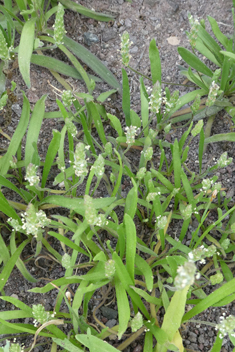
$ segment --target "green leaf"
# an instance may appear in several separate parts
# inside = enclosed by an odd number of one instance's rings
[[[152,39],[150,43],[149,50],[149,55],[151,71],[152,81],[152,85],[154,85],[158,80],[161,86],[161,62],[159,52],[157,46],[156,48],[156,43],[155,39]]]
[[[126,330],[128,326],[128,323],[130,319],[130,308],[128,298],[126,292],[126,291],[119,278],[115,275],[115,288],[117,301],[118,311],[119,326],[118,333],[118,337],[120,340],[123,334]]]
[[[229,45],[229,41],[228,37],[221,32],[218,25],[216,20],[210,16],[207,16],[207,17],[209,21],[213,32],[216,37],[221,44],[227,49],[228,45]]]
[[[223,261],[221,261],[220,264],[225,278],[227,282],[231,281],[233,278],[234,277],[233,274],[226,263]]]
[[[94,55],[88,50],[81,45],[69,38],[65,36],[64,39],[64,43],[69,50],[70,50],[80,59],[96,73],[107,83],[112,87],[120,92],[122,91],[121,87],[119,83],[115,77],[98,58]]]
[[[119,136],[122,137],[123,133],[123,132],[120,120],[114,115],[112,115],[108,113],[107,114],[107,115],[111,122],[112,127],[116,130]]]
[[[45,160],[43,171],[41,186],[41,188],[44,188],[46,183],[47,178],[54,160],[57,153],[60,145],[60,141],[61,135],[59,131],[53,130],[53,137],[48,148],[48,149]]]
[[[28,126],[30,111],[30,105],[28,100],[26,97],[24,91],[23,94],[23,105],[22,112],[19,123],[12,137],[6,153],[0,160],[0,172],[2,176],[5,176],[9,168],[12,158],[16,153],[18,149],[22,139]]]
[[[36,18],[32,18],[26,22],[25,23],[21,34],[18,55],[19,69],[24,80],[28,88],[30,88],[30,63],[31,57],[33,50],[34,44],[34,40],[35,24]]]
[[[158,298],[151,296],[145,291],[144,291],[141,289],[137,288],[133,286],[130,286],[138,295],[142,297],[149,303],[151,303],[157,305],[162,305],[162,300]]]
[[[55,343],[63,348],[67,351],[74,352],[83,352],[83,349],[80,349],[80,348],[76,346],[72,343],[66,338],[62,340],[63,339],[53,337],[52,339]]]
[[[174,294],[164,316],[163,322],[161,328],[167,335],[170,343],[171,342],[172,342],[176,333],[180,327],[182,319],[185,309],[186,300],[189,287],[189,285],[182,290],[178,291],[177,290]],[[157,347],[157,352],[165,352],[169,349],[168,348],[162,345],[158,344]]]
[[[235,140],[235,132],[231,132],[229,133],[217,134],[209,137],[205,139],[205,144],[218,142],[225,141],[234,142]]]
[[[102,93],[98,96],[96,100],[102,103],[111,95],[117,92],[117,90],[113,89],[114,90],[110,90]]]
[[[153,274],[151,269],[148,263],[142,257],[137,254],[136,253],[135,259],[135,263],[137,268],[141,271],[143,276],[144,276],[146,284],[147,290],[151,292],[153,288]]]
[[[200,314],[203,311],[210,307],[224,298],[235,292],[235,279],[232,279],[232,280],[225,284],[224,285],[213,292],[199,303],[183,316],[183,321],[181,322],[185,322],[192,318],[196,315]]]
[[[138,189],[136,184],[133,178],[132,180],[133,188],[129,191],[127,197],[126,196],[125,208],[124,212],[127,214],[133,219],[136,213],[137,205],[137,201],[138,197],[137,193]]]
[[[35,283],[39,281],[33,277],[26,268],[24,263],[23,262],[20,257],[19,257],[16,262],[16,265],[19,270],[23,276],[27,281]],[[12,236],[11,234],[10,243],[11,255],[13,255],[16,251],[17,249],[15,241],[15,232],[13,232]]]
[[[140,118],[135,111],[131,109],[130,112],[131,125],[134,126],[138,127],[136,128],[141,128],[141,120]]]
[[[140,80],[140,86],[141,104],[141,112],[142,124],[144,131],[144,136],[147,137],[148,135],[148,131],[149,131],[148,127],[149,119],[149,108],[148,101],[145,95],[145,89],[143,79],[143,77],[141,77]]]
[[[49,196],[44,198],[38,205],[39,207],[43,205],[44,204],[53,204],[57,206],[67,208],[73,210],[77,212],[81,215],[83,216],[85,215],[84,200],[80,198],[73,198],[62,196],[54,195],[56,196]],[[110,197],[108,198],[99,198],[93,199],[93,204],[96,210],[97,209],[102,209],[108,206],[113,203],[116,199],[115,197]]]
[[[92,18],[98,21],[105,21],[107,22],[111,20],[114,20],[113,16],[107,15],[102,13],[98,13],[85,7],[78,4],[70,0],[61,0],[60,2],[66,7],[64,8],[68,8],[72,10],[90,18]]]
[[[178,51],[183,60],[190,66],[194,68],[195,70],[200,72],[210,77],[214,76],[213,75],[213,72],[195,55],[192,53],[187,49],[182,47],[178,47]]]
[[[216,339],[212,348],[210,352],[220,352],[221,350],[222,345],[224,340],[219,337],[220,333],[218,333]]]
[[[199,37],[198,37],[196,41],[196,48],[201,54],[207,58],[216,65],[220,67],[221,66],[220,64],[213,54],[207,47]]]
[[[75,336],[75,338],[81,343],[88,348],[90,352],[95,352],[99,351],[106,352],[118,352],[118,350],[105,341],[103,341],[95,336],[88,334],[82,335],[84,334],[80,334]]]
[[[93,102],[88,102],[90,103],[86,103],[86,105],[90,113],[95,124],[96,129],[103,145],[105,145],[107,142],[103,126],[102,121],[98,112],[96,106]]]
[[[125,117],[126,126],[130,126],[131,125],[130,114],[130,91],[128,77],[126,72],[125,69],[122,69],[122,82],[123,86],[122,97],[122,107]]]
[[[175,139],[173,149],[173,158],[174,172],[175,188],[181,188],[181,163],[179,151],[179,146],[178,141],[179,140]],[[177,195],[176,196],[177,198]]]
[[[41,55],[32,54],[31,59],[31,63],[57,72],[70,77],[81,80],[83,78],[82,77],[75,67],[69,65],[59,60],[52,57]],[[89,75],[87,76],[97,82],[101,82],[102,80],[97,77],[93,75]]]
[[[223,61],[223,56],[220,54],[221,48],[217,43],[210,35],[201,25],[198,30],[198,35],[202,41],[203,41],[206,46],[212,53],[215,57],[218,62],[219,62],[221,68]]]
[[[49,231],[48,233],[49,235],[58,239],[58,241],[63,243],[70,248],[74,249],[75,250],[79,253],[81,253],[88,257],[89,257],[89,255],[85,250],[78,246],[68,238],[64,236],[59,233],[57,233],[53,231]]]
[[[133,282],[134,282],[134,273],[135,269],[134,267],[135,263],[136,245],[137,240],[136,239],[136,230],[135,225],[130,215],[126,214],[124,216],[124,221],[126,236],[126,267],[129,274]]]
[[[20,244],[20,245],[8,261],[7,263],[2,270],[1,274],[0,275],[0,290],[1,292],[6,283],[20,255],[22,251],[25,247],[30,241],[30,239],[28,239],[26,240]]]
[[[222,70],[221,80],[220,87],[221,90],[225,91],[226,87],[228,83],[229,72],[230,70],[231,63],[229,59],[227,58],[229,57],[225,57],[224,60]]]
[[[38,142],[38,138],[41,128],[41,126],[43,119],[45,111],[45,101],[47,96],[45,95],[39,99],[35,105],[30,121],[28,129],[26,142],[25,151],[25,165],[26,169],[30,162],[32,162],[32,158],[34,153],[33,144]]]

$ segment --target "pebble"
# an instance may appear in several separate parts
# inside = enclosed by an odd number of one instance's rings
[[[114,327],[117,323],[117,320],[116,319],[113,319],[109,320],[106,324],[106,326],[110,328]]]
[[[98,43],[99,41],[99,40],[98,36],[90,32],[86,32],[83,34],[84,42],[85,44],[89,46],[93,45],[91,44],[94,43]]]

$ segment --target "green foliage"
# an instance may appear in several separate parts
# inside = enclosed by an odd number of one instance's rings
[[[0,211],[9,219],[5,225],[12,231],[7,243],[0,234],[0,263],[4,264],[0,277],[1,299],[11,303],[18,309],[0,312],[0,330],[3,335],[21,333],[34,335],[34,344],[38,336],[44,336],[52,341],[52,352],[58,347],[77,352],[88,348],[91,352],[102,351],[112,352],[125,349],[140,335],[144,335],[144,352],[184,351],[183,342],[180,332],[181,323],[188,321],[208,308],[226,305],[235,300],[235,285],[227,254],[235,252],[234,242],[235,206],[230,207],[215,172],[233,162],[224,152],[215,165],[202,171],[203,151],[207,141],[202,119],[216,107],[229,107],[231,89],[231,63],[221,54],[216,41],[212,40],[201,24],[191,21],[193,32],[190,37],[193,49],[201,49],[223,69],[213,72],[193,54],[182,48],[178,50],[196,72],[189,68],[186,75],[201,88],[179,98],[179,91],[174,91],[171,95],[169,88],[162,95],[161,65],[159,53],[154,40],[150,42],[149,53],[153,86],[151,95],[147,90],[142,75],[140,81],[141,116],[130,108],[131,98],[127,73],[128,63],[123,71],[123,110],[126,126],[115,116],[107,113],[102,104],[116,89],[103,93],[95,100],[92,95],[94,84],[75,57],[79,48],[64,36],[62,44],[63,21],[60,13],[59,30],[55,35],[58,46],[69,58],[87,85],[88,94],[65,91],[57,102],[60,111],[59,115],[64,125],[61,131],[54,130],[44,160],[40,160],[37,143],[45,112],[45,96],[41,97],[31,113],[29,102],[25,95],[21,118],[7,150],[0,160],[0,187],[18,195],[18,202],[7,198],[0,192]],[[20,257],[24,247],[32,241],[36,242],[35,257],[43,250],[64,269],[64,276],[41,286],[33,288],[31,292],[44,294],[56,288],[58,295],[53,311],[48,313],[41,304],[29,307],[15,297],[5,296],[4,287],[15,265],[24,277],[31,282],[39,283],[27,270],[27,264]],[[22,1],[16,1],[26,22],[18,24],[23,28],[19,53],[23,53],[24,43],[32,37],[25,61],[19,57],[21,73],[29,86],[30,82],[29,64],[32,58],[37,61],[37,56],[32,56],[34,39],[32,29],[46,26],[47,19],[56,11],[56,7],[45,13],[45,18],[37,18],[34,5],[29,8]],[[111,328],[104,325],[95,314],[100,306],[114,302],[118,307],[118,324]],[[218,351],[222,344],[222,338],[228,334],[233,344],[234,317],[213,325],[220,331],[211,351]],[[198,160],[199,172],[191,172],[186,164],[190,144],[194,138],[199,138]],[[102,302],[93,310],[93,318],[100,327],[96,330],[88,315],[88,303],[97,290],[102,293]],[[175,123],[186,120],[181,138],[170,143],[165,138]],[[218,29],[217,22],[209,18],[213,32],[228,51],[230,42]],[[61,243],[64,253],[60,255],[50,244],[50,237],[54,237]],[[129,150],[138,152],[138,167],[134,168],[130,160]],[[200,97],[208,95],[207,112],[200,112]],[[11,323],[11,319],[35,318],[34,324]],[[7,342],[2,352],[18,351],[19,345]],[[193,102],[189,114],[175,114],[188,102]],[[104,340],[114,336],[121,341],[117,349]],[[207,220],[208,215],[214,209],[218,217],[211,224]],[[102,183],[106,188],[106,197],[96,197]],[[69,1],[67,5],[89,14],[88,10]],[[158,164],[153,158],[155,145],[161,153]],[[124,179],[129,179],[130,187],[127,193],[123,193],[123,183]],[[220,286],[208,295],[205,289],[210,284]],[[70,295],[69,285],[77,285],[74,297]],[[107,135],[105,126],[109,122],[114,134]],[[48,178],[52,170],[56,170],[53,185]],[[198,225],[192,233],[190,225],[193,218]],[[68,335],[64,334],[62,327],[66,323],[70,328]],[[165,311],[161,325],[158,316],[161,311]],[[193,308],[185,314],[185,306],[193,304]],[[58,207],[64,209],[64,215],[55,212]],[[10,16],[12,8],[8,8],[2,12]],[[81,264],[77,259],[82,253],[84,259]],[[127,328],[132,328],[132,333],[126,337]],[[77,133],[77,125],[81,126],[83,133]],[[63,299],[67,307],[67,311],[61,307]],[[221,136],[212,136],[211,139],[220,140]],[[85,193],[79,195],[82,184]],[[23,153],[23,137],[26,141]],[[233,138],[232,132],[226,138]]]
[[[24,80],[27,86],[30,87],[30,64],[34,63],[54,71],[70,76],[74,76],[85,81],[88,91],[91,92],[95,88],[91,81],[92,77],[88,76],[86,72],[72,53],[78,56],[84,62],[107,83],[117,90],[121,91],[120,85],[112,73],[92,54],[86,49],[74,41],[65,36],[64,23],[63,19],[64,11],[63,5],[67,8],[100,21],[106,21],[113,20],[113,18],[104,14],[99,14],[69,0],[59,2],[57,6],[51,7],[49,10],[50,5],[55,5],[55,1],[48,1],[46,4],[45,1],[16,1],[16,6],[13,8],[13,1],[9,0],[6,7],[0,6],[0,57],[7,63],[9,59],[18,54],[19,69]],[[44,57],[43,50],[47,49],[50,44],[50,49],[58,47],[66,54],[75,68],[72,68],[58,60],[48,57]],[[53,31],[48,28],[47,23],[51,16],[56,13],[56,18]],[[14,47],[15,29],[21,34],[19,47]],[[63,83],[66,89],[66,83],[62,78],[59,83]],[[19,17],[20,13],[23,17],[25,22],[21,21]]]

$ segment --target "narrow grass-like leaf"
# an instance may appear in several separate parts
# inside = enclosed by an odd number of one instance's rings
[[[220,64],[220,68],[222,66],[223,58],[222,54],[220,53],[221,49],[221,48],[218,44],[210,35],[201,25],[198,30],[198,35],[203,42],[204,42],[206,46],[212,53]]]
[[[135,179],[132,179],[132,183],[133,185],[132,189],[128,192],[128,194],[126,198],[125,207],[125,214],[127,214],[133,219],[136,213],[137,205],[137,201],[138,197],[137,193],[138,189],[136,184],[134,180]]]
[[[22,251],[25,247],[30,241],[30,239],[28,239],[21,243],[20,245],[8,261],[6,265],[3,269],[0,275],[0,290],[1,292],[6,283],[16,263],[16,262],[20,255]]]
[[[117,193],[121,184],[122,177],[123,171],[122,161],[119,153],[114,149],[115,154],[118,156],[119,163],[120,165],[119,172],[116,184],[115,185],[114,189],[112,193],[112,197],[116,196]]]
[[[224,285],[213,292],[204,299],[183,316],[183,321],[181,322],[185,322],[192,318],[213,305],[214,304],[218,302],[224,298],[235,292],[235,278],[225,284]]]
[[[146,308],[138,295],[134,290],[129,287],[134,285],[134,284],[126,268],[122,262],[121,258],[118,256],[116,252],[114,252],[112,256],[115,263],[116,272],[125,289],[131,298],[133,303],[139,308],[146,317],[147,319],[151,318]]]
[[[219,67],[221,66],[217,59],[216,58],[213,54],[207,47],[202,40],[198,37],[196,41],[196,46],[195,48],[204,56],[212,62]]]
[[[48,208],[47,206],[42,207],[43,204],[53,204],[59,206],[57,207],[62,207],[77,211],[80,214],[84,216],[85,213],[84,200],[80,198],[72,198],[63,196],[59,196],[55,195],[56,196],[49,196],[44,198],[38,205],[43,208]],[[102,209],[108,206],[113,203],[116,199],[115,197],[111,197],[107,198],[97,198],[93,199],[93,204],[96,209]]]
[[[83,349],[81,349],[77,346],[76,346],[72,343],[66,338],[62,340],[63,339],[52,337],[54,338],[52,338],[55,343],[63,348],[64,348],[65,351],[76,352],[83,352]]]
[[[130,112],[131,125],[133,126],[137,126],[135,127],[139,128],[141,127],[141,120],[140,118],[135,111],[131,109]]]
[[[144,136],[146,137],[148,136],[148,132],[149,114],[149,108],[148,101],[144,93],[145,88],[144,85],[143,79],[141,76],[140,82],[140,86],[141,104],[141,112],[142,124],[144,131]]]
[[[107,115],[111,122],[112,127],[116,130],[119,136],[121,137],[123,136],[123,132],[120,120],[115,116],[108,113],[107,114]]]
[[[21,34],[19,48],[18,56],[19,68],[21,74],[28,88],[30,88],[30,63],[32,52],[33,52],[34,42],[35,23],[36,19],[32,18],[26,22],[25,23]]]
[[[97,98],[96,100],[102,103],[111,95],[117,92],[117,90],[113,89],[114,90],[110,90],[106,92],[101,93]]]
[[[14,209],[8,202],[2,193],[1,191],[0,194],[0,211],[7,215],[7,216],[17,220],[20,221],[20,217],[18,215],[15,211]]]
[[[182,319],[185,309],[186,300],[189,287],[189,285],[182,290],[180,291],[176,291],[173,296],[165,314],[161,328],[168,336],[169,342],[172,342],[176,333],[180,327]],[[165,352],[169,349],[168,348],[162,345],[158,344],[157,347],[157,352]]]
[[[19,257],[16,262],[16,265],[19,270],[25,279],[30,282],[35,283],[39,280],[36,279],[29,273],[20,257]],[[16,252],[17,248],[15,242],[15,232],[13,232],[10,239],[10,243],[11,255],[12,255]]]
[[[52,165],[59,148],[60,144],[60,138],[61,136],[59,131],[53,130],[53,137],[48,148],[48,149],[45,160],[43,171],[41,186],[43,188],[45,187],[46,181]]]
[[[210,16],[207,16],[207,17],[209,21],[213,32],[216,37],[221,44],[227,49],[227,48],[229,41],[228,37],[221,32],[218,25],[216,20]]]
[[[17,299],[17,298],[10,296],[1,296],[0,299],[2,299],[3,300],[11,303],[16,307],[20,309],[25,312],[30,313],[32,316],[32,308],[31,308],[24,303]],[[0,317],[3,319],[5,318]],[[8,320],[10,320],[9,318]]]
[[[149,55],[151,71],[152,81],[153,86],[158,80],[161,86],[161,62],[159,52],[157,46],[156,48],[156,43],[155,39],[152,39],[149,46]]]
[[[213,75],[213,72],[195,55],[192,53],[187,49],[182,47],[178,47],[178,51],[183,60],[190,66],[196,70],[210,77],[214,76]]]
[[[235,132],[231,132],[229,133],[217,134],[209,137],[205,139],[205,144],[212,143],[214,143],[224,141],[235,142]]]
[[[57,72],[66,76],[72,77],[72,78],[81,80],[83,78],[82,77],[75,67],[69,65],[59,60],[52,57],[41,55],[32,54],[31,59],[31,63]],[[93,75],[89,75],[87,76],[97,82],[101,82],[103,80]]]
[[[106,352],[118,352],[118,350],[111,345],[104,341],[90,334],[80,334],[75,336],[78,341],[88,348],[90,352],[95,352],[99,351]]]
[[[198,154],[199,164],[199,170],[201,174],[202,171],[202,166],[203,154],[204,150],[205,136],[203,128],[202,128],[200,133],[199,148]]]
[[[221,352],[221,348],[224,340],[219,337],[220,333],[218,333],[216,339],[212,348],[210,351],[211,352]]]
[[[179,146],[178,141],[179,140],[175,139],[173,149],[173,160],[174,172],[175,188],[181,188],[181,163],[179,151]]]
[[[32,158],[34,151],[33,146],[32,148],[33,143],[37,143],[39,134],[41,129],[41,126],[43,119],[45,111],[45,101],[47,96],[45,95],[39,99],[35,105],[30,121],[28,129],[26,142],[25,151],[25,165],[26,169],[27,167],[32,160]]]
[[[162,300],[156,297],[154,297],[150,295],[145,291],[141,289],[137,288],[133,286],[130,287],[136,292],[136,293],[142,297],[149,303],[150,303],[157,305],[161,305],[162,304]]]
[[[125,69],[122,69],[122,82],[123,86],[122,95],[122,107],[125,117],[126,126],[130,126],[131,125],[130,114],[130,91],[128,77],[126,72]]]
[[[104,21],[108,22],[109,21],[114,20],[114,18],[113,16],[102,13],[99,13],[89,9],[70,0],[61,0],[60,2],[67,8],[68,8],[85,16],[89,18],[92,18],[98,21]]]
[[[119,83],[115,77],[98,58],[94,55],[88,50],[81,45],[69,38],[65,36],[64,39],[64,43],[68,49],[72,51],[76,56],[84,62],[107,83],[112,87],[120,92],[122,91],[121,87]]]
[[[124,216],[124,220],[126,236],[126,264],[127,270],[133,282],[134,280],[134,271],[135,271],[134,267],[135,263],[136,245],[136,230],[135,225],[130,215],[126,214]]]
[[[6,153],[0,160],[0,175],[5,176],[9,168],[12,158],[16,153],[18,149],[22,139],[28,126],[30,111],[30,105],[28,100],[26,97],[24,91],[23,94],[23,105],[22,112],[19,123],[12,137]]]
[[[234,277],[233,274],[226,263],[223,261],[221,261],[220,264],[225,278],[227,282],[231,281],[233,278]]]
[[[0,257],[4,264],[5,266],[7,262],[10,258],[10,256],[9,251],[0,233],[0,249],[1,247]]]
[[[153,352],[153,336],[151,332],[149,331],[147,331],[145,335],[144,346],[143,352]]]
[[[120,340],[123,334],[126,330],[128,326],[128,323],[130,319],[130,308],[128,298],[126,292],[126,291],[119,278],[115,275],[115,289],[117,301],[118,310],[119,328],[118,333],[118,337]]]
[[[90,103],[86,103],[87,109],[89,110],[93,120],[95,124],[96,129],[103,145],[105,145],[107,142],[103,126],[100,116],[97,110],[96,105],[92,102],[88,102]]]
[[[66,237],[60,234],[53,231],[49,231],[48,234],[53,237],[57,238],[58,240],[66,245],[70,248],[74,249],[75,250],[79,253],[81,253],[88,257],[89,257],[89,254],[84,250],[80,247],[76,245],[76,244]]]

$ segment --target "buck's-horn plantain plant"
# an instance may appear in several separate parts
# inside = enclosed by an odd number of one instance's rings
[[[102,351],[113,352],[122,351],[142,335],[144,352],[185,351],[180,330],[182,323],[193,322],[208,324],[219,330],[212,351],[220,351],[224,336],[228,336],[235,346],[233,316],[221,319],[219,323],[200,322],[192,319],[210,307],[226,306],[235,299],[235,281],[233,274],[235,243],[235,208],[225,196],[223,185],[219,182],[215,172],[233,162],[224,152],[214,165],[202,170],[205,139],[202,116],[198,111],[201,97],[208,94],[206,112],[217,103],[219,93],[219,71],[212,74],[213,79],[199,89],[180,98],[177,91],[170,95],[169,88],[162,94],[161,68],[159,54],[155,41],[151,41],[149,51],[152,79],[152,91],[150,97],[141,77],[140,82],[141,106],[141,117],[130,108],[130,93],[126,71],[123,69],[123,110],[126,126],[122,125],[116,116],[106,113],[105,108],[94,101],[92,94],[92,81],[87,80],[88,93],[63,92],[57,103],[64,123],[61,133],[55,129],[44,160],[40,159],[37,144],[43,118],[48,116],[45,112],[45,95],[36,104],[30,117],[30,104],[25,94],[21,118],[6,152],[0,159],[0,178],[1,192],[6,188],[21,198],[17,203],[0,193],[0,211],[9,219],[4,225],[10,232],[9,240],[6,244],[0,233],[0,261],[3,265],[0,275],[0,285],[1,299],[14,305],[18,309],[0,312],[0,334],[18,338],[20,333],[34,336],[29,352],[35,347],[39,336],[45,336],[52,344],[52,351],[59,346],[66,350],[81,352],[87,348],[92,352]],[[64,276],[58,279],[53,278],[43,287],[39,285],[29,291],[43,294],[55,289],[58,294],[53,310],[49,312],[40,304],[28,306],[15,297],[5,295],[4,287],[15,265],[26,280],[37,283],[41,280],[32,276],[27,269],[27,262],[21,254],[25,247],[36,240],[35,257],[39,255],[42,248],[49,254],[51,259],[63,268]],[[111,328],[104,324],[97,313],[99,308],[107,304],[117,306],[118,323]],[[199,136],[198,171],[191,172],[186,163],[191,141]],[[165,134],[170,132],[172,123],[185,120],[189,122],[180,139],[176,139],[171,143],[164,139]],[[0,348],[0,352],[11,352],[25,350],[14,340]],[[189,116],[173,117],[174,113],[192,100]],[[89,313],[89,303],[97,289],[101,297],[93,311]],[[133,148],[139,153],[138,167],[134,168],[128,152]],[[63,254],[58,253],[49,243],[50,236],[61,242]],[[201,24],[194,22],[190,39],[196,49],[198,44],[195,34]],[[110,123],[116,137],[105,134],[104,121]],[[130,186],[126,196],[122,191],[123,178],[129,178]],[[55,42],[66,51],[61,42],[65,37],[55,31]],[[52,168],[57,169],[53,184],[47,179]],[[158,148],[160,157],[158,164],[153,159],[155,144]],[[17,319],[33,318],[33,324],[20,323]],[[98,96],[98,101],[104,101],[113,91]],[[103,184],[106,188],[104,197],[97,197],[96,190],[104,192]],[[116,339],[117,349],[105,341]],[[26,135],[25,152],[22,153],[22,138]],[[186,305],[193,305],[192,309],[185,313]],[[65,324],[69,330],[67,335],[62,331]],[[206,289],[209,285],[214,291],[208,294]],[[205,77],[190,73],[199,80]],[[79,194],[81,184],[84,190],[83,195]],[[63,30],[62,16],[58,21]],[[63,299],[68,310],[62,308]],[[54,213],[59,207],[63,212]],[[94,136],[92,126],[97,129]],[[63,10],[59,5],[60,17]],[[193,120],[199,120],[194,127]],[[130,327],[131,333],[125,334]],[[26,12],[22,16],[32,15]]]
[[[16,1],[16,6],[12,0],[7,0],[5,6],[0,5],[0,56],[6,63],[16,55],[18,55],[19,68],[26,85],[30,88],[30,66],[32,63],[49,69],[60,82],[67,90],[68,86],[63,78],[59,76],[59,73],[78,79],[82,79],[85,81],[88,91],[92,92],[94,85],[91,80],[96,81],[101,81],[98,77],[88,75],[76,58],[76,56],[83,61],[103,80],[117,90],[121,91],[120,84],[111,72],[102,64],[100,60],[84,47],[71,39],[65,36],[65,31],[63,21],[64,10],[63,5],[67,8],[100,21],[106,21],[113,20],[113,18],[104,14],[99,14],[69,0],[58,2],[58,5],[50,8],[50,5],[56,5],[55,1]],[[43,55],[44,50],[52,49],[58,46],[67,56],[73,65],[72,67],[56,59]],[[56,13],[56,18],[53,30],[48,27],[47,23],[50,17]],[[16,30],[21,34],[19,47],[14,47],[14,39]],[[23,22],[18,15],[22,15],[24,20]]]

